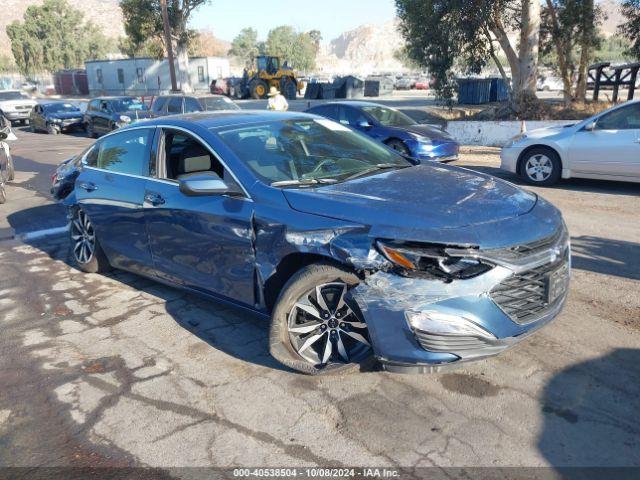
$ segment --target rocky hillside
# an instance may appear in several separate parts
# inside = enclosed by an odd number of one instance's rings
[[[615,35],[617,31],[618,26],[625,21],[620,9],[619,0],[603,0],[600,5],[606,17],[606,18],[601,27],[602,33],[608,37]]]
[[[123,20],[118,0],[67,0],[70,5],[84,13],[86,19],[101,27],[103,31],[108,37],[115,38],[124,35]],[[2,13],[0,16],[0,55],[11,55],[10,42],[6,34],[6,26],[16,20],[22,20],[24,12],[31,5],[43,3],[43,0],[2,0]]]
[[[322,70],[335,73],[354,71],[368,73],[375,71],[389,71],[401,68],[401,63],[394,59],[394,54],[404,43],[397,29],[395,21],[391,21],[378,25],[363,25],[353,30],[344,33],[324,46],[318,60],[318,64]]]

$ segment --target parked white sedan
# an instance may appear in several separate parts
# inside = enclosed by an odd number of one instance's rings
[[[540,129],[515,136],[501,151],[501,168],[520,175],[531,184],[542,185],[550,185],[562,178],[585,178],[640,182],[640,99],[619,105],[594,116],[577,124]]]

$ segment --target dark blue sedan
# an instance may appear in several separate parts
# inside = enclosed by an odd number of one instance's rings
[[[29,124],[31,132],[44,131],[50,134],[58,134],[64,131],[84,128],[83,119],[83,114],[79,108],[71,103],[59,102],[49,102],[36,105],[31,111],[29,119]]]
[[[415,166],[396,152],[339,123],[309,114],[245,111],[172,116],[144,122],[110,133],[57,171],[58,183],[69,177],[74,185],[62,196],[69,209],[71,250],[78,267],[87,272],[123,269],[261,314],[270,321],[269,348],[275,359],[298,371],[315,374],[353,368],[376,359],[389,370],[429,370],[498,354],[549,322],[561,311],[567,292],[570,271],[568,235],[559,211],[539,197],[493,177],[433,162]]]
[[[407,115],[395,109],[375,103],[356,101],[343,101],[319,105],[311,108],[306,112],[326,117],[355,129],[383,143],[405,155],[421,160],[434,160],[444,162],[457,160],[459,152],[459,145],[446,131],[433,126],[420,124]]]

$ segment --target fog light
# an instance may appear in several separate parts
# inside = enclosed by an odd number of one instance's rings
[[[434,334],[441,335],[478,336],[485,338],[494,339],[497,338],[471,320],[463,316],[437,311],[425,311],[419,312],[407,311],[405,315],[410,326],[415,329]]]

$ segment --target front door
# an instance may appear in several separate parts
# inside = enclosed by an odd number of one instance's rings
[[[184,131],[164,129],[158,150],[158,178],[148,180],[145,185],[144,208],[152,255],[155,269],[162,278],[171,282],[208,293],[229,298],[240,303],[253,306],[256,302],[254,291],[254,263],[252,224],[253,202],[244,195],[187,196],[179,190],[179,180],[186,175],[207,171],[214,171],[230,185],[237,185],[218,159],[203,143]]]
[[[143,207],[144,190],[149,170],[149,162],[151,155],[151,146],[155,128],[134,128],[110,135],[98,141],[84,158],[82,170],[75,183],[75,190],[80,208],[84,210],[94,226],[97,238],[111,264],[115,267],[150,275],[152,271],[151,254],[146,230]]]
[[[577,173],[594,174],[605,176],[619,176],[640,177],[640,103],[635,103],[612,111],[602,116],[596,121],[594,129],[590,131],[584,130],[578,131],[574,136],[570,150],[571,170]]]

